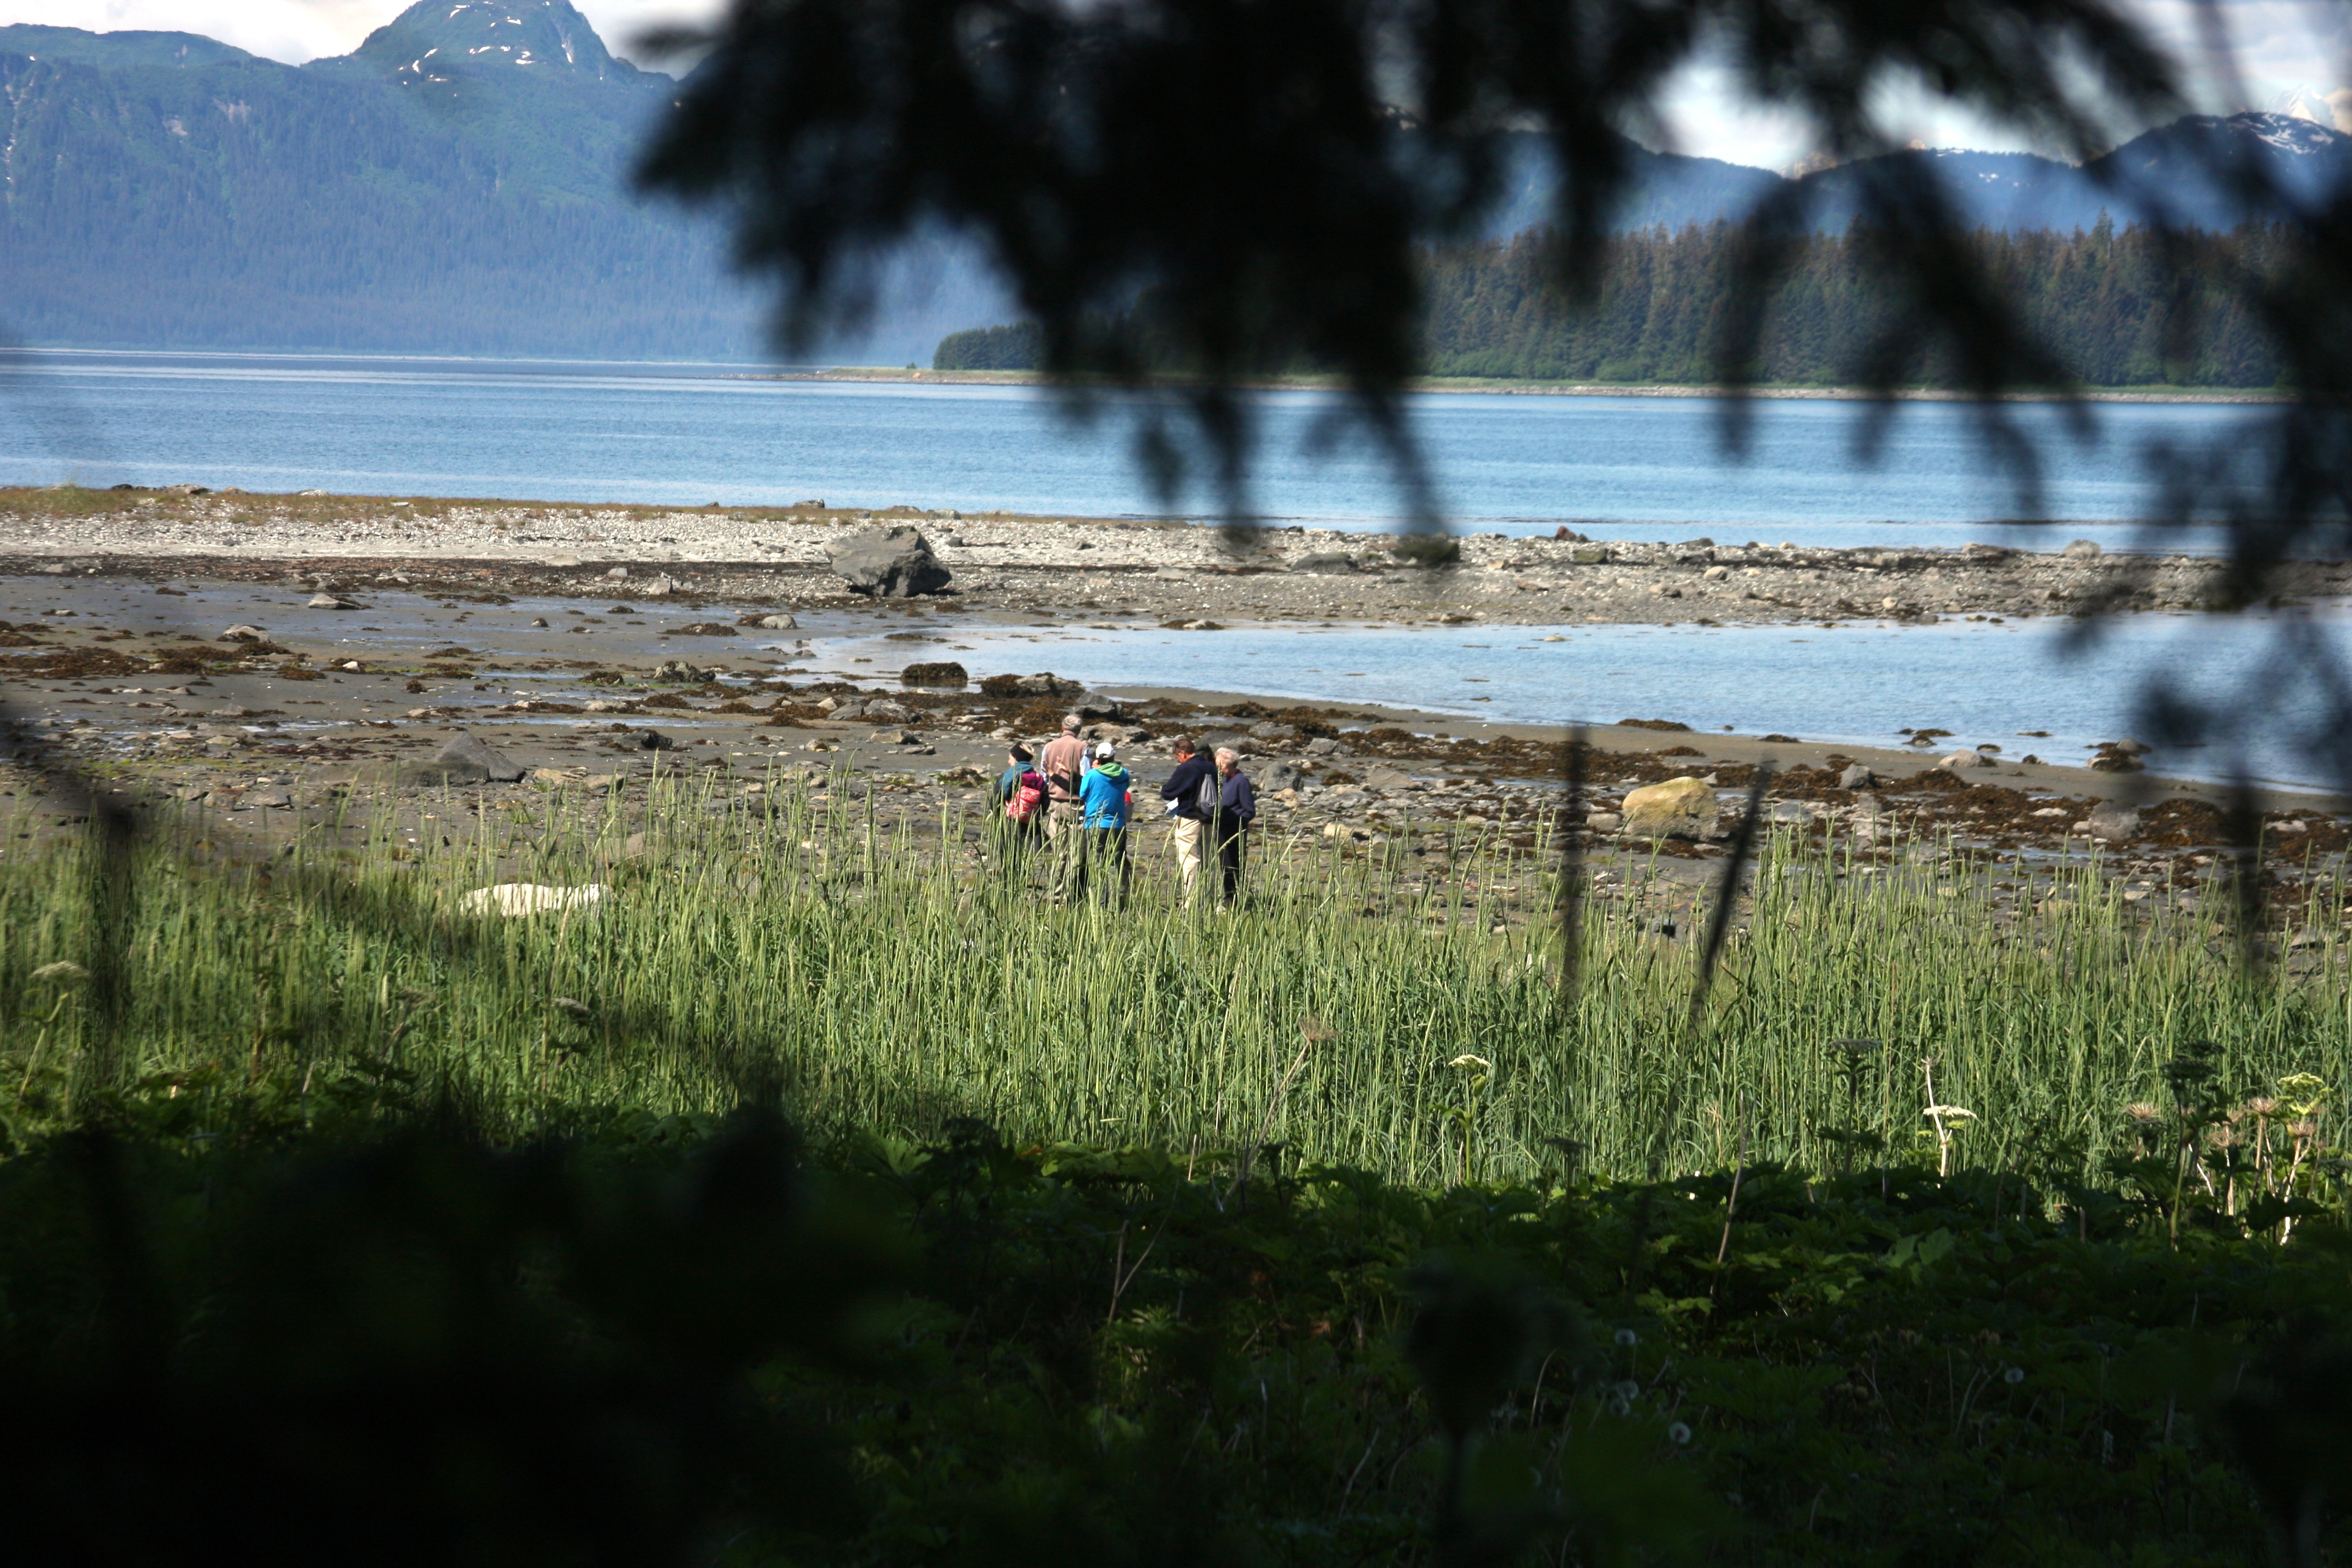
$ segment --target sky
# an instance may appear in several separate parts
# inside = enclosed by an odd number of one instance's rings
[[[2209,70],[2195,72],[2198,106],[2217,113],[2249,108],[2296,113],[2352,132],[2352,0],[2221,0],[2217,9],[2228,30],[2239,79],[2226,82]],[[289,64],[346,52],[404,8],[404,0],[0,0],[0,23],[30,22],[94,30],[153,29],[199,33]],[[1674,151],[1787,171],[1813,152],[1801,123],[1743,97],[1727,70],[1703,60],[1680,73],[1665,100],[1664,124],[1640,132],[1643,140]],[[1927,145],[2041,151],[1958,106],[1919,89],[1894,84],[1877,107],[1882,126],[1894,140]],[[573,0],[614,52],[628,57],[631,39],[656,24],[709,21],[722,10],[722,0]],[[2195,0],[2121,0],[2185,61],[2203,60]],[[2117,126],[2114,137],[2122,140],[2143,127]]]

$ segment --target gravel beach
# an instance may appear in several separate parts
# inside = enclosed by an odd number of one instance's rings
[[[825,563],[829,546],[877,524],[919,527],[952,578],[956,601],[980,611],[1100,610],[1162,621],[1328,619],[1409,622],[1460,616],[1497,624],[1736,624],[1957,616],[2011,617],[2207,607],[2223,585],[2220,563],[2186,555],[2100,554],[2053,531],[2045,552],[1976,545],[1956,550],[1793,548],[1765,540],[1632,543],[1482,534],[1463,538],[1450,564],[1414,563],[1426,542],[1324,530],[1269,529],[1244,538],[1206,527],[1104,520],[820,508],[674,510],[394,498],[0,489],[0,571],[193,569],[248,580],[305,565],[353,583],[462,586],[515,594],[603,594],[610,582],[646,578],[675,592],[807,605],[852,602]],[[2297,567],[2284,589],[2290,599],[2352,594],[2352,563],[2325,562]]]

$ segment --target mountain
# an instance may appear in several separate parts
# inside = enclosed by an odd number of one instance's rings
[[[255,62],[257,58],[243,50],[198,35],[174,32],[123,31],[99,34],[70,27],[23,24],[0,26],[0,53],[19,53],[31,57],[103,67],[154,66],[167,68],[235,62]]]
[[[2301,201],[2352,186],[2352,136],[2297,117],[2268,112],[2244,112],[2226,117],[2193,115],[2144,133],[2080,167],[2026,153],[1932,150],[1896,153],[1808,174],[1801,182],[1811,199],[1811,226],[1818,232],[1840,232],[1854,218],[1864,181],[1889,176],[1937,181],[1972,226],[2004,232],[2090,230],[2104,213],[2121,226],[2161,220],[2179,226],[2221,231],[2269,216],[2232,184],[2226,171],[2245,169]]]
[[[675,96],[673,81],[615,58],[569,0],[425,0],[376,30],[351,54],[291,68],[193,34],[0,26],[0,339],[61,345],[615,358],[751,359],[765,346],[761,291],[729,273],[725,235],[712,219],[634,196],[628,176],[646,130]],[[2092,229],[2103,210],[2123,224],[2158,210],[2216,229],[2249,216],[2244,197],[2211,174],[2217,153],[2246,161],[2300,194],[2334,188],[2352,175],[2352,137],[2285,115],[2178,121],[2080,168],[2023,154],[1919,151],[1807,175],[1817,230],[1843,231],[1864,178],[1885,174],[1939,180],[1978,225],[2002,231]],[[946,332],[1013,320],[1016,313],[976,247],[929,237],[904,247],[885,268],[873,328],[817,351],[835,362],[925,362]],[[1616,231],[1677,230],[1741,216],[1785,182],[1763,170],[1628,145],[1633,177],[1610,219]],[[1481,232],[1502,240],[1549,221],[1556,179],[1545,142],[1530,134],[1507,147],[1503,196]]]
[[[646,129],[671,99],[674,82],[614,58],[569,0],[439,0],[413,6],[345,56],[290,68],[194,35],[0,26],[0,338],[47,345],[294,350],[586,358],[755,359],[765,347],[762,297],[728,271],[725,236],[714,223],[631,195],[628,175]],[[987,279],[935,243],[914,246],[893,265],[877,331],[829,347],[843,359],[898,363],[927,355],[942,332],[1004,310]]]
[[[1703,225],[1754,209],[1783,179],[1768,171],[1713,159],[1655,152],[1625,139],[1621,149],[1627,160],[1627,180],[1609,217],[1610,228],[1621,232]],[[1553,221],[1558,164],[1547,138],[1529,132],[1513,134],[1506,144],[1502,197],[1481,228],[1488,238],[1506,238]]]

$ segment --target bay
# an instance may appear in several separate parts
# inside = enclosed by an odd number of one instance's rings
[[[1153,405],[1108,399],[1084,423],[1035,388],[774,379],[774,367],[20,351],[0,359],[0,483],[199,483],[220,488],[689,505],[830,503],[1095,516],[1215,516],[1220,499],[1195,483],[1163,507],[1134,458],[1133,440]],[[1978,410],[1941,401],[1900,405],[1874,452],[1862,447],[1867,405],[1834,400],[1759,399],[1744,454],[1729,451],[1721,399],[1432,394],[1406,400],[1446,520],[1463,529],[1530,534],[1567,526],[1598,538],[1710,537],[1823,545],[2053,542],[2048,532],[1998,525],[2025,510],[2112,548],[2130,548],[2163,447],[2241,446],[2268,413],[2259,405],[2098,405],[2084,436],[2054,405],[2022,403],[2003,410],[2042,460],[2041,489],[2025,492],[1987,444]],[[1359,529],[1392,528],[1413,512],[1386,455],[1359,437],[1324,440],[1339,400],[1328,393],[1285,390],[1257,395],[1264,433],[1251,502],[1265,521]]]

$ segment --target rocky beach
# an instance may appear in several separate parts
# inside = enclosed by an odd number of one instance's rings
[[[802,509],[698,511],[302,497],[38,490],[0,496],[0,602],[13,726],[12,800],[32,837],[70,826],[90,809],[87,789],[215,818],[228,847],[386,811],[415,838],[556,790],[603,795],[623,821],[657,774],[688,773],[740,802],[789,787],[864,801],[889,825],[925,834],[956,809],[977,823],[1008,742],[1042,740],[1073,707],[1156,787],[1172,736],[1188,731],[1244,752],[1265,803],[1261,852],[1376,853],[1484,835],[1533,849],[1575,821],[1590,828],[1595,887],[1671,935],[1684,921],[1751,802],[1775,830],[1845,840],[1864,868],[1980,851],[2014,868],[2006,896],[2032,908],[2056,865],[2097,854],[2126,902],[2196,909],[2236,839],[2215,785],[2151,779],[2122,734],[2081,768],[1948,744],[1936,731],[1881,748],[1696,732],[1669,716],[1592,728],[1578,788],[1559,731],[1398,709],[1280,701],[1247,693],[1136,688],[1094,692],[1045,673],[964,669],[934,647],[978,626],[1150,624],[1209,635],[1229,624],[1354,618],[1437,623],[2024,616],[2095,604],[2182,609],[2214,592],[2214,563],[2077,552],[1784,551],[1771,544],[1644,546],[1474,536],[1451,563],[1423,564],[1427,541],[1281,531],[1236,541],[1212,530],[1102,521]],[[2274,899],[2315,911],[2348,845],[2333,801],[2282,793],[2262,802]],[[809,634],[905,640],[908,667],[850,674],[806,670]],[[2313,563],[2308,592],[2341,593],[2347,568]],[[1142,812],[1145,863],[1164,853],[1156,812]]]

